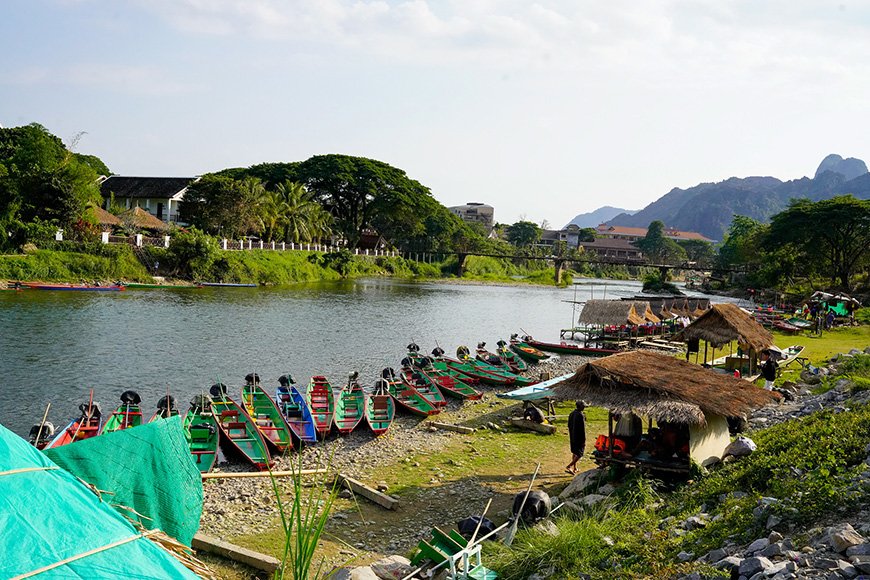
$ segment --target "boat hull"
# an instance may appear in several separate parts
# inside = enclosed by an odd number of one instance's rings
[[[294,386],[277,388],[276,395],[276,401],[284,416],[291,431],[298,441],[305,443],[313,443],[317,441],[317,431],[313,417],[303,394]]]
[[[211,411],[192,408],[185,415],[183,422],[184,433],[187,440],[194,463],[201,473],[207,473],[212,470],[217,461],[220,438],[220,431],[216,419]]]
[[[318,439],[324,439],[329,433],[332,427],[335,410],[334,394],[331,386],[324,376],[315,376],[310,380],[306,394],[306,401],[311,412],[317,433]]]
[[[395,413],[395,404],[392,397],[387,393],[376,393],[371,395],[366,395],[365,400],[365,420],[371,431],[376,435],[380,435],[387,431],[393,422]]]
[[[556,344],[554,343],[546,343],[529,339],[526,342],[528,345],[543,351],[554,352],[560,354],[565,354],[583,356],[607,356],[621,352],[615,349],[610,349],[591,347],[582,347],[578,345],[572,345],[565,343]]]
[[[253,420],[240,405],[228,397],[214,399],[212,405],[213,413],[220,431],[220,440],[228,446],[242,455],[259,470],[267,470],[272,462],[267,445],[255,425]]]
[[[365,413],[365,394],[362,389],[358,384],[354,384],[347,388],[342,389],[336,399],[334,419],[334,423],[339,434],[344,435],[350,434],[361,422]]]
[[[254,421],[255,426],[262,436],[265,442],[275,451],[282,453],[292,448],[291,432],[281,412],[275,403],[259,385],[245,385],[242,389],[242,400],[245,410]]]

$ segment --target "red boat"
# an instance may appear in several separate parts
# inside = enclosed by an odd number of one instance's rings
[[[102,424],[102,419],[99,404],[93,402],[93,391],[91,391],[89,401],[80,405],[81,416],[77,419],[72,420],[69,425],[58,434],[45,448],[47,449],[64,445],[85,439],[97,436],[100,432]]]
[[[525,336],[522,341],[530,346],[540,350],[564,354],[583,356],[607,356],[621,352],[616,349],[612,349],[582,346],[563,342],[559,343],[548,343],[535,340],[530,336]]]
[[[310,380],[306,394],[306,399],[314,421],[318,437],[323,440],[330,431],[333,423],[335,409],[334,394],[331,386],[327,379],[323,376],[313,376]]]
[[[57,284],[23,284],[23,286],[33,289],[42,290],[71,291],[100,291],[104,292],[109,291],[123,291],[125,288],[121,285],[111,285],[107,286],[87,285]]]

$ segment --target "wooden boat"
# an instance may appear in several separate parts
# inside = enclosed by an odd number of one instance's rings
[[[345,435],[350,434],[361,422],[365,413],[365,394],[362,388],[356,381],[359,373],[354,373],[351,377],[348,383],[338,394],[335,401],[335,412],[333,421],[340,435]]]
[[[261,470],[267,469],[271,465],[272,460],[265,441],[256,427],[254,421],[240,405],[227,396],[225,384],[219,383],[211,387],[210,392],[212,400],[212,411],[221,434],[221,440],[225,445],[241,454],[257,468]]]
[[[461,346],[457,348],[457,358],[462,362],[467,362],[473,364],[479,369],[488,373],[507,377],[513,380],[513,384],[521,386],[533,384],[538,381],[511,372],[503,367],[496,366],[485,361],[480,360],[471,357],[467,347]]]
[[[806,319],[798,317],[791,317],[785,321],[794,326],[803,329],[813,328],[814,323]]]
[[[293,447],[290,429],[281,412],[275,403],[260,386],[258,376],[254,374],[246,376],[246,383],[242,388],[242,404],[266,443],[272,450],[282,453]]]
[[[398,407],[414,415],[425,417],[440,412],[440,408],[434,405],[413,387],[396,378],[395,371],[391,368],[385,368],[382,372],[382,381],[386,384],[386,388]],[[383,384],[379,384],[379,387],[383,388]]]
[[[545,351],[571,355],[586,356],[590,357],[595,356],[607,356],[621,352],[618,350],[612,349],[582,346],[563,342],[559,343],[548,343],[535,340],[530,336],[524,336],[524,342],[530,346]]]
[[[433,380],[429,377],[420,369],[407,365],[403,365],[400,370],[400,377],[405,384],[412,387],[436,407],[443,407],[447,405],[446,399]]]
[[[100,292],[123,291],[125,286],[117,285],[100,286],[92,285],[55,284],[34,284],[23,284],[23,286],[33,289],[40,290],[73,291],[96,291]]]
[[[461,399],[467,399],[474,400],[482,398],[482,394],[467,383],[470,378],[448,368],[445,363],[440,363],[441,368],[436,368],[436,363],[429,357],[423,357],[423,366],[417,366],[431,381],[435,383],[441,392],[445,395]]]
[[[212,411],[211,401],[206,395],[201,395],[194,398],[191,402],[190,407],[183,419],[183,429],[195,464],[201,473],[207,473],[213,468],[217,460],[220,437],[219,427]]]
[[[255,288],[259,286],[257,284],[237,283],[222,283],[202,282],[198,282],[197,285],[205,287],[219,287],[242,288]]]
[[[525,360],[524,360],[510,348],[507,342],[500,340],[497,344],[497,349],[496,354],[503,363],[508,366],[511,372],[518,373],[528,370],[528,365]]]
[[[442,364],[449,369],[476,380],[483,384],[495,386],[506,386],[515,384],[515,377],[502,374],[491,373],[483,370],[476,365],[466,361],[462,361],[444,356],[444,351],[439,347],[432,351],[435,358],[433,365],[438,369]]]
[[[174,396],[167,395],[159,399],[157,405],[157,410],[153,416],[149,419],[149,423],[158,419],[171,417],[179,415],[179,411],[176,409]]]
[[[84,403],[79,406],[81,414],[78,419],[74,419],[59,433],[45,447],[46,449],[60,446],[96,436],[100,433],[102,422],[101,411],[98,403],[93,402],[93,392],[92,390],[88,403]]]
[[[475,350],[475,360],[484,362],[501,370],[505,370],[511,372],[513,372],[509,365],[498,355],[489,351],[485,348],[486,342],[479,342]]]
[[[332,427],[335,410],[334,394],[331,386],[324,376],[313,376],[309,382],[306,394],[306,401],[313,417],[318,438],[323,439],[328,434]]]
[[[804,329],[793,325],[783,320],[772,320],[770,324],[775,328],[783,332],[790,333],[797,333],[802,331]]]
[[[317,441],[317,431],[313,417],[303,395],[293,383],[292,375],[285,375],[279,378],[280,385],[276,391],[276,401],[285,418],[289,428],[298,441],[306,443],[313,443]]]
[[[784,367],[790,364],[800,357],[805,348],[803,345],[791,345],[782,351],[784,358],[778,361],[779,366]]]
[[[387,382],[381,379],[376,383],[374,393],[365,395],[365,420],[369,427],[375,435],[380,435],[388,430],[394,418],[395,412],[395,404],[392,397],[390,396]]]
[[[40,450],[45,449],[46,447],[55,436],[55,428],[52,422],[46,421],[45,422],[32,426],[29,435],[29,443]]]
[[[141,425],[143,421],[142,412],[140,407],[141,399],[139,395],[135,391],[129,390],[122,393],[120,397],[122,403],[110,416],[106,421],[102,429],[102,433],[108,433]]]
[[[199,289],[203,287],[198,284],[181,285],[163,284],[133,283],[124,283],[123,286],[127,289]]]
[[[512,334],[510,346],[511,350],[527,361],[532,363],[548,359],[551,356],[541,350],[529,345],[517,338],[517,334]]]

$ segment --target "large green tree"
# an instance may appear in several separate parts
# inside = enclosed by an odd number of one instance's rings
[[[686,261],[686,252],[676,242],[665,235],[665,227],[663,222],[657,220],[650,223],[646,236],[634,243],[644,254],[647,261],[657,264],[674,264]]]
[[[528,221],[518,221],[507,227],[505,231],[506,235],[508,241],[519,248],[523,248],[531,246],[541,238],[541,228],[535,223]]]
[[[818,272],[831,278],[832,285],[838,281],[842,287],[849,288],[850,279],[856,268],[867,260],[870,249],[870,200],[860,200],[849,194],[815,202],[805,199],[793,200],[787,209],[772,217],[770,230],[766,238],[767,244],[772,248],[792,247],[801,252],[806,259],[817,265]]]
[[[718,256],[719,262],[722,267],[728,267],[759,263],[764,249],[763,244],[764,238],[767,233],[769,226],[761,223],[747,216],[735,215],[726,233],[722,244],[719,249]]]
[[[258,179],[252,178],[237,180],[225,176],[210,174],[191,184],[180,207],[181,216],[183,220],[207,232],[230,238],[241,236],[261,230],[260,209],[266,199],[265,190]]]

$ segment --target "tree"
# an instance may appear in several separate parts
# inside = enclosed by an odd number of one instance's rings
[[[758,263],[763,249],[763,239],[769,227],[747,216],[735,215],[719,250],[719,262],[722,267]]]
[[[673,240],[666,237],[664,233],[665,227],[663,222],[657,220],[650,223],[646,236],[634,243],[644,254],[647,260],[653,263],[659,264],[680,263],[686,261],[686,252]]]
[[[259,218],[259,213],[264,202],[265,192],[261,182],[254,178],[246,178],[242,181],[219,175],[210,174],[191,184],[180,207],[181,216],[183,220],[207,232],[230,238],[244,235],[263,228]]]
[[[700,266],[705,267],[711,266],[715,260],[716,254],[713,249],[712,243],[701,240],[680,240],[676,243],[685,251],[688,261],[693,262]]]
[[[808,259],[819,265],[819,271],[829,276],[833,285],[838,280],[842,287],[849,288],[851,275],[859,264],[868,257],[870,250],[870,200],[860,200],[849,194],[815,202],[805,199],[793,200],[787,209],[772,217],[770,229],[766,241],[773,249],[790,245],[798,250]]]
[[[589,227],[581,228],[578,235],[578,242],[594,242],[597,232],[595,228]]]
[[[507,240],[512,244],[520,248],[531,246],[541,238],[541,228],[535,223],[528,221],[519,221],[506,228],[506,232]]]
[[[288,181],[278,185],[274,195],[279,211],[279,216],[278,224],[281,229],[282,238],[288,242],[307,242],[330,235],[332,218],[313,198],[303,185],[299,183]]]

